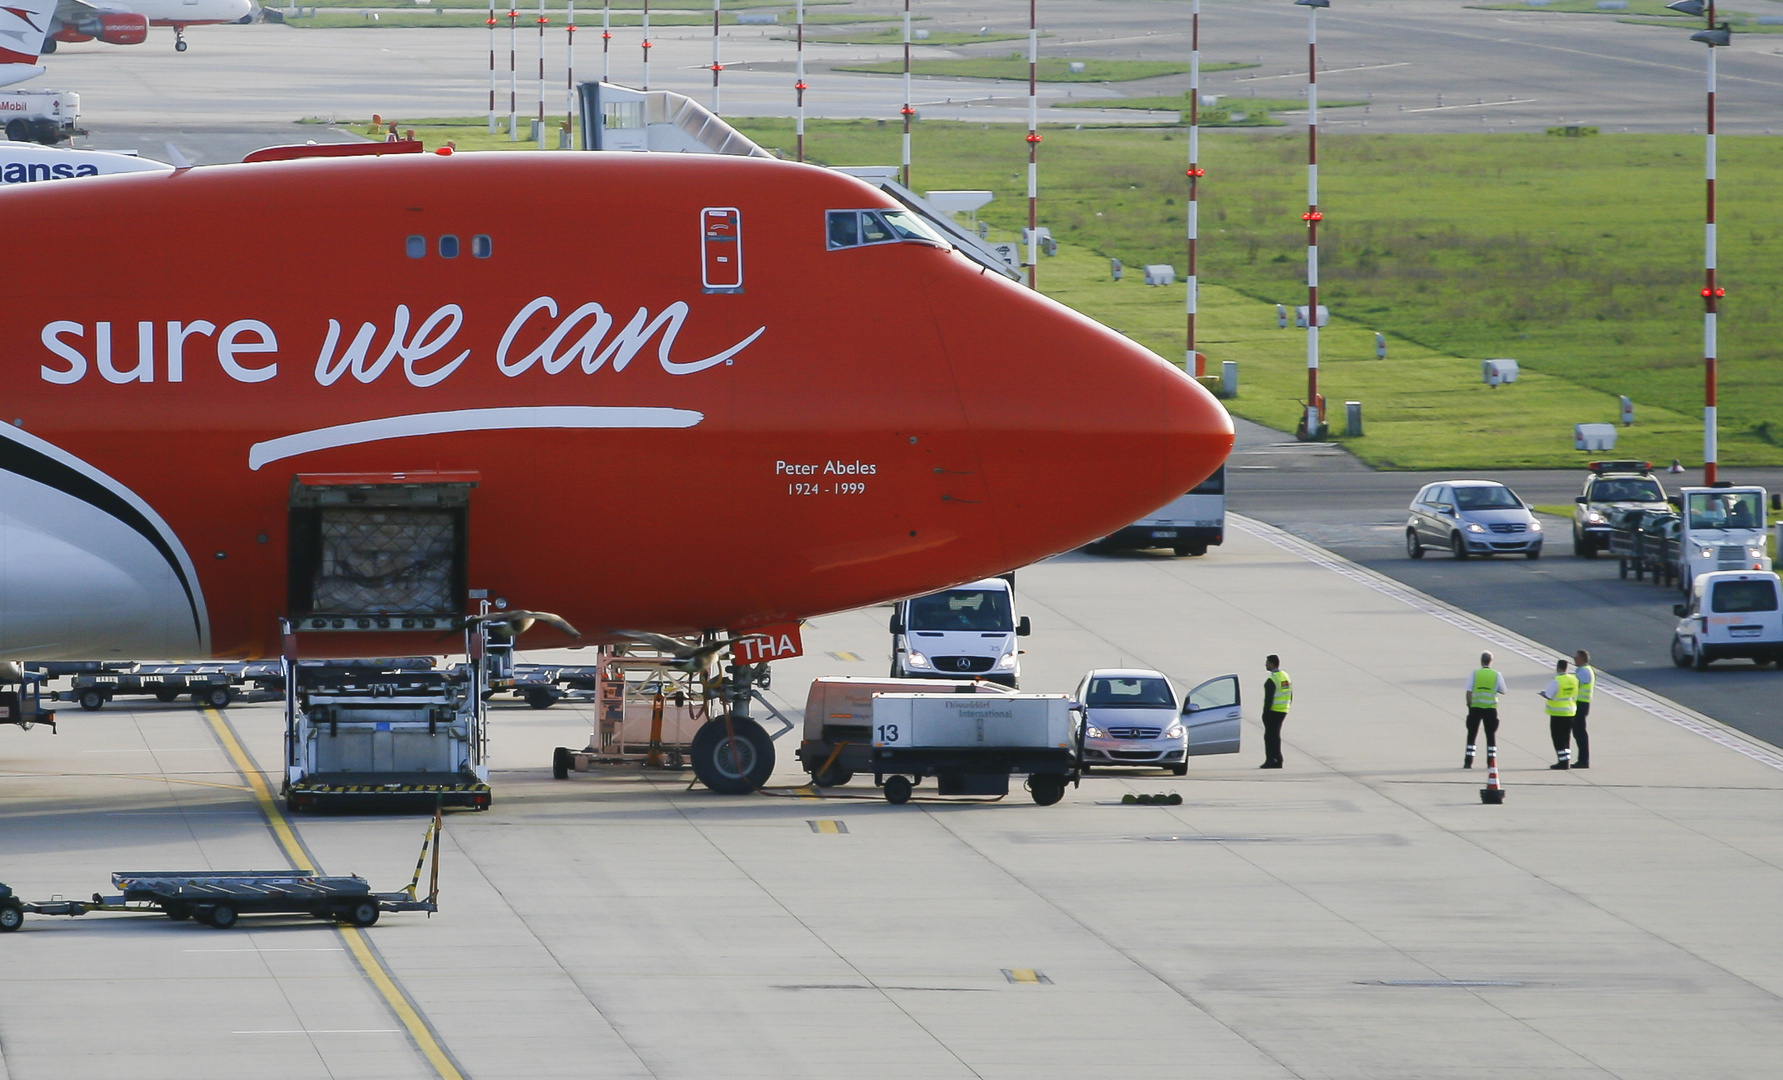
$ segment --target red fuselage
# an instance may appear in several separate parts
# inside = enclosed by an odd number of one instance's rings
[[[1114,332],[935,245],[911,242],[830,249],[825,211],[890,206],[884,195],[842,174],[792,163],[690,155],[565,153],[431,155],[250,164],[29,186],[0,196],[13,235],[48,237],[15,269],[0,320],[0,480],[40,500],[1,511],[0,659],[106,655],[102,643],[171,655],[277,656],[279,617],[291,611],[293,478],[323,474],[470,477],[463,586],[566,617],[595,640],[605,631],[744,629],[901,597],[1016,568],[1111,532],[1189,490],[1223,461],[1234,438],[1225,410],[1179,369]],[[68,581],[38,582],[20,559],[41,532],[80,549],[90,518],[144,540],[146,555],[83,584],[79,557],[45,556]],[[155,628],[120,631],[106,601],[157,560],[192,610]],[[439,651],[439,634],[304,634],[304,654],[337,656]],[[524,643],[549,646],[564,639],[541,626]]]

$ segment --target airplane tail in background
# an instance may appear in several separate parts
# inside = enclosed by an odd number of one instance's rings
[[[0,87],[27,80],[43,73],[44,69],[37,61],[45,38],[52,22],[57,0],[0,0]]]

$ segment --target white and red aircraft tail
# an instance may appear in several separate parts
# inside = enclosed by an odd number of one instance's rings
[[[0,86],[10,85],[33,78],[43,73],[44,69],[37,61],[54,14],[56,0],[9,0],[0,4]]]

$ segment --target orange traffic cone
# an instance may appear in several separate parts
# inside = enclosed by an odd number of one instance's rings
[[[1487,762],[1488,769],[1487,778],[1487,786],[1479,790],[1482,804],[1497,805],[1504,803],[1505,790],[1500,786],[1494,748],[1489,748]]]

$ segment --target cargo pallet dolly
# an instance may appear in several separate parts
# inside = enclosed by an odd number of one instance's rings
[[[56,733],[55,712],[44,707],[42,685],[45,677],[41,674],[24,668],[15,662],[0,663],[0,724],[11,724],[28,731],[37,723],[47,724]]]
[[[151,696],[160,703],[170,703],[188,695],[198,707],[224,708],[237,701],[272,701],[282,697],[284,686],[280,665],[276,662],[245,662],[217,664],[170,664],[136,663],[121,665],[109,662],[103,670],[70,673],[70,689],[58,693],[55,699],[77,703],[84,710],[96,712],[120,694]]]
[[[1028,774],[1027,788],[1034,802],[1045,807],[1061,801],[1067,785],[1081,782],[1084,727],[1066,695],[1031,695],[883,693],[872,696],[871,767],[887,801],[897,806],[908,801],[923,777],[934,776],[938,795],[1005,797],[1011,775]]]
[[[86,900],[21,901],[5,884],[0,884],[0,933],[19,930],[26,914],[79,917],[92,912],[163,914],[173,921],[195,920],[220,929],[232,928],[243,914],[301,914],[362,927],[374,925],[383,912],[437,911],[441,817],[438,808],[427,830],[411,882],[405,889],[393,892],[372,892],[366,880],[356,875],[332,876],[297,870],[271,871],[122,871],[111,874],[111,881],[121,894],[106,896],[96,893]],[[417,896],[421,870],[432,847],[431,891],[424,897]]]

